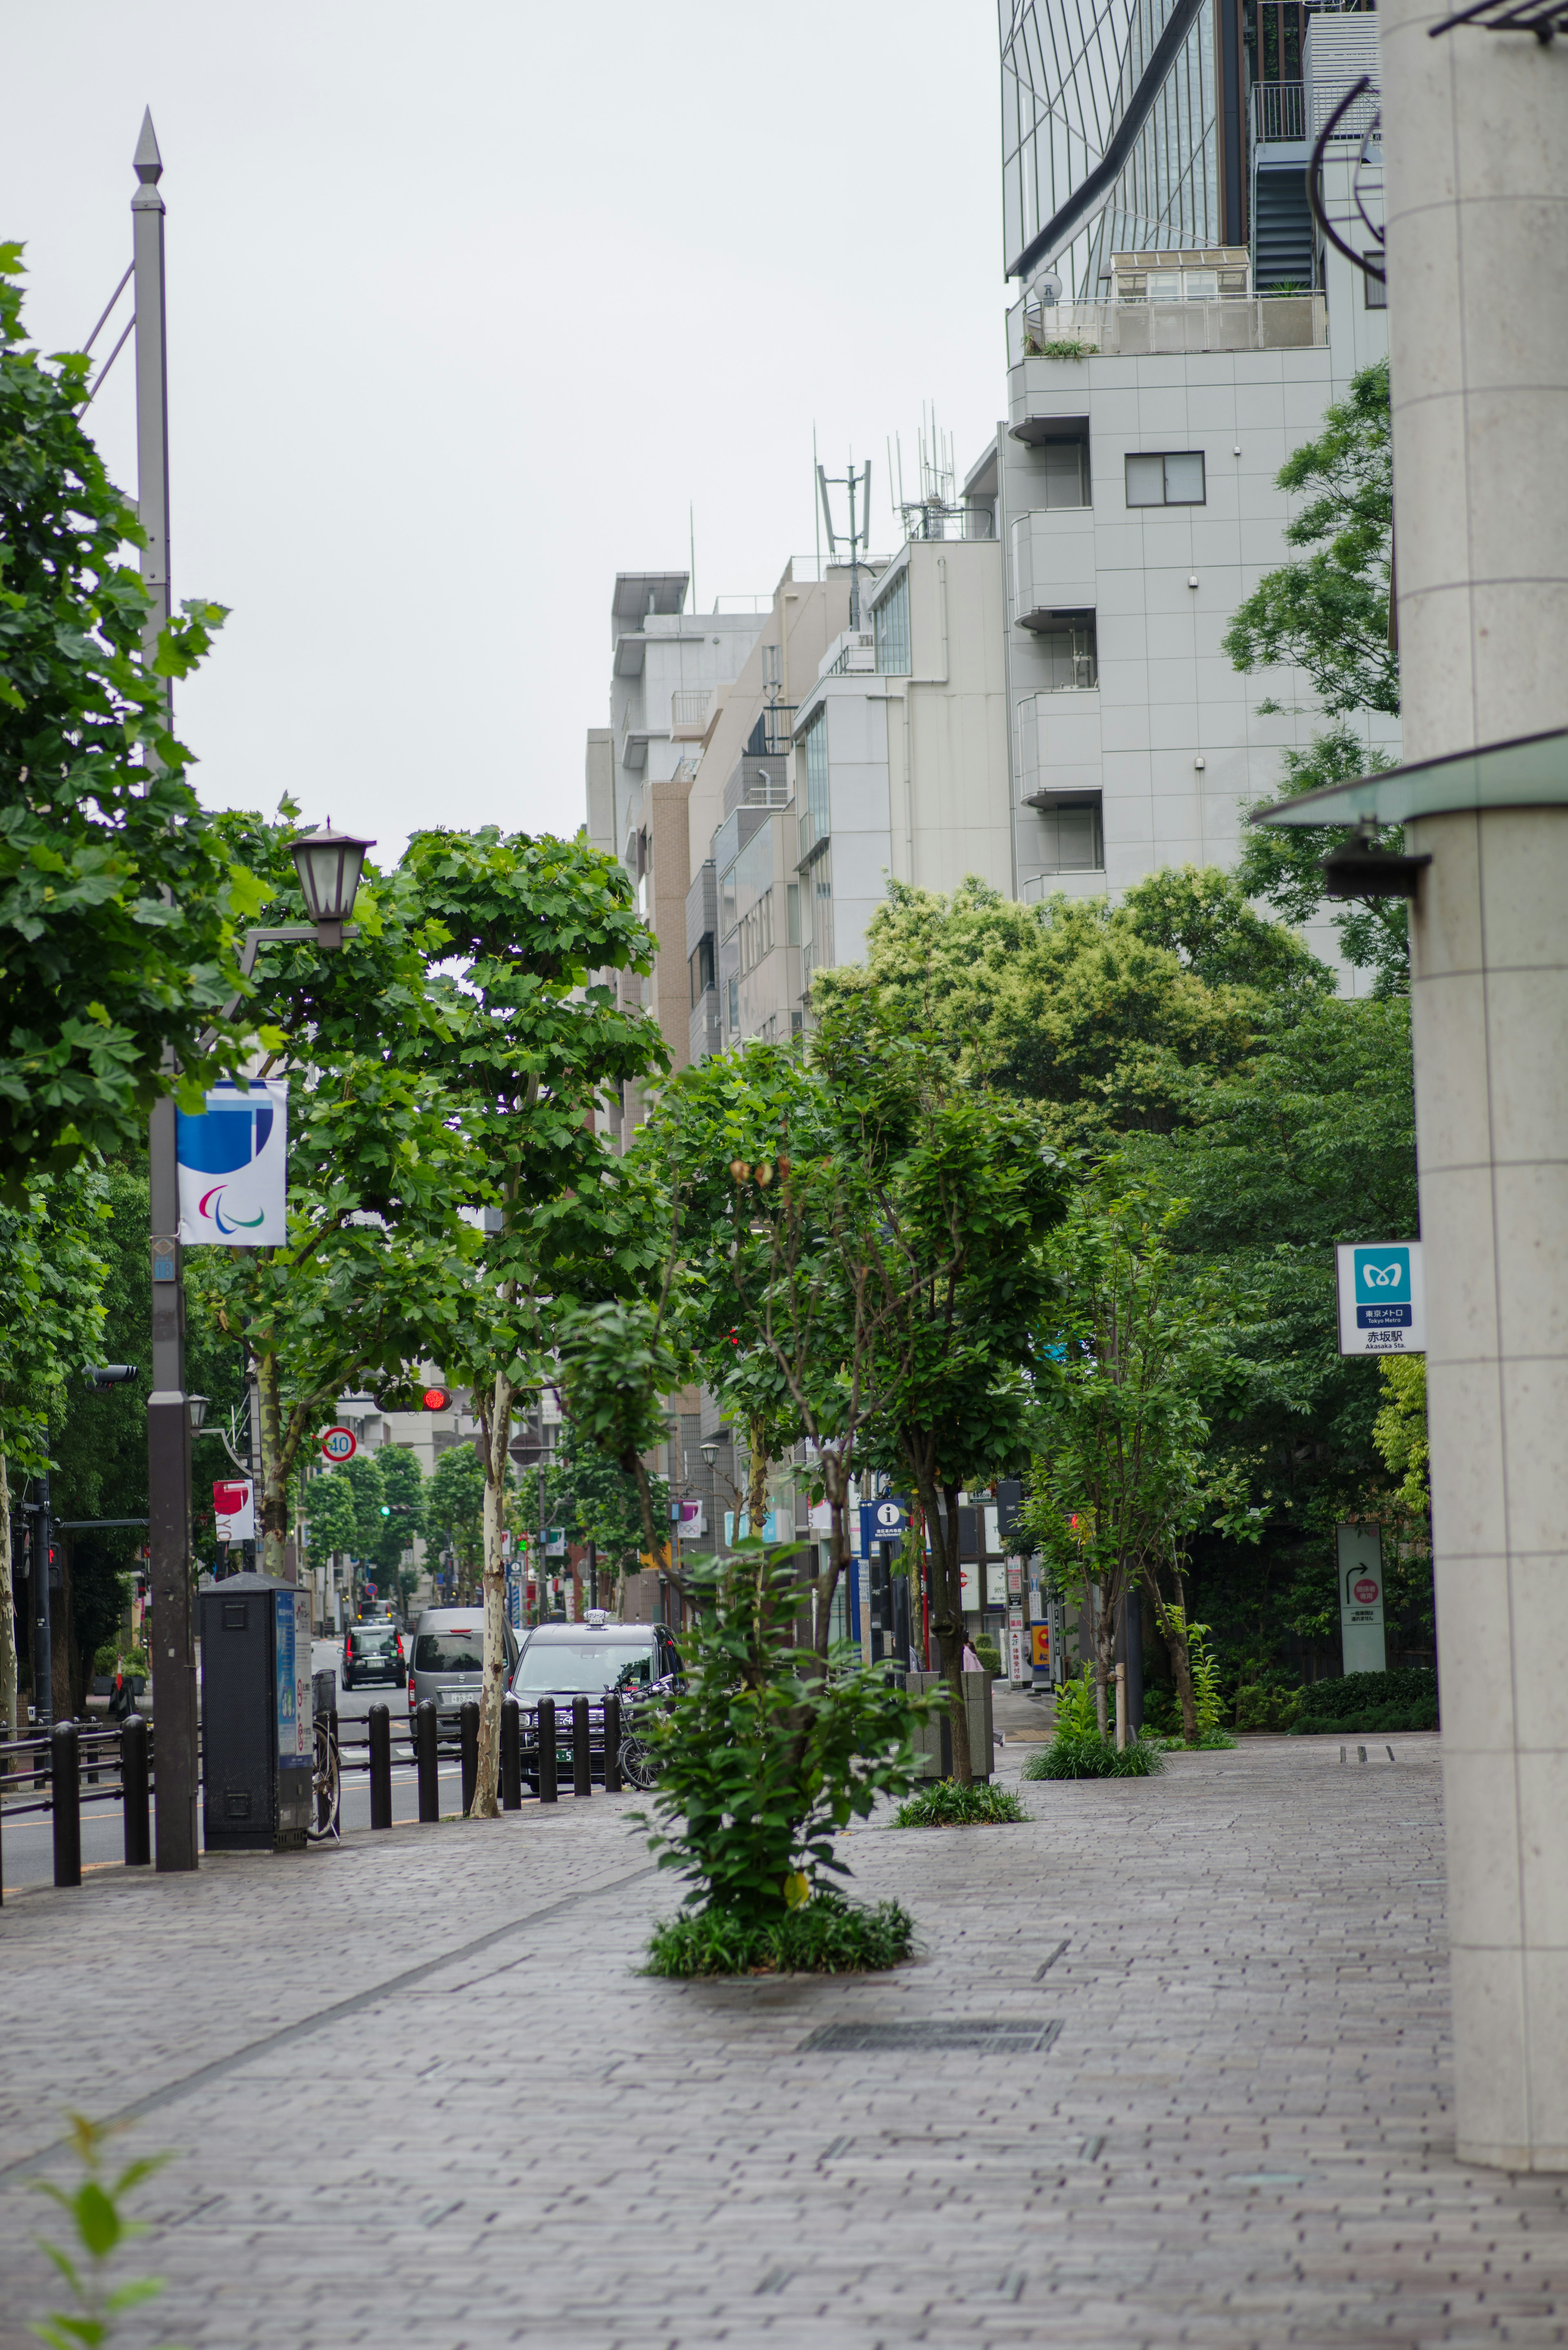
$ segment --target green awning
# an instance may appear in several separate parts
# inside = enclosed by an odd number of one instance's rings
[[[1268,827],[1340,827],[1369,818],[1380,826],[1407,823],[1416,817],[1449,812],[1539,806],[1568,806],[1568,730],[1506,742],[1433,761],[1400,766],[1303,794],[1252,811],[1249,822]]]

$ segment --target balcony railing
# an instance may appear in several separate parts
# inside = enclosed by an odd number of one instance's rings
[[[717,694],[713,688],[677,689],[671,694],[671,739],[678,742],[701,740],[707,732],[717,704]]]
[[[1303,82],[1258,82],[1251,89],[1251,134],[1254,144],[1260,141],[1302,142],[1305,137],[1304,86]]]
[[[1274,349],[1327,345],[1327,307],[1322,295],[1256,295],[1242,298],[1060,304],[1041,309],[1018,305],[1009,316],[1010,360],[1014,366],[1026,359],[1079,360],[1095,356],[1137,356],[1160,353]]]

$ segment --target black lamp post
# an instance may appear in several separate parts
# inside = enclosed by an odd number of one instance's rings
[[[317,943],[324,951],[340,948],[356,896],[366,851],[374,842],[332,830],[329,818],[324,827],[292,842],[290,851],[316,931]]]

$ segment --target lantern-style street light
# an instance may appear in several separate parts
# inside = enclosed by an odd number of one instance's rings
[[[305,899],[316,927],[317,942],[324,951],[339,948],[356,896],[366,851],[373,842],[332,830],[329,817],[324,827],[294,841],[290,849]]]

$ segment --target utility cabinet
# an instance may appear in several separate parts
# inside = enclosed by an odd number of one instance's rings
[[[200,1592],[204,1841],[207,1851],[303,1849],[311,1815],[314,1762],[310,1601],[308,1592],[264,1575],[249,1573],[209,1586]]]

